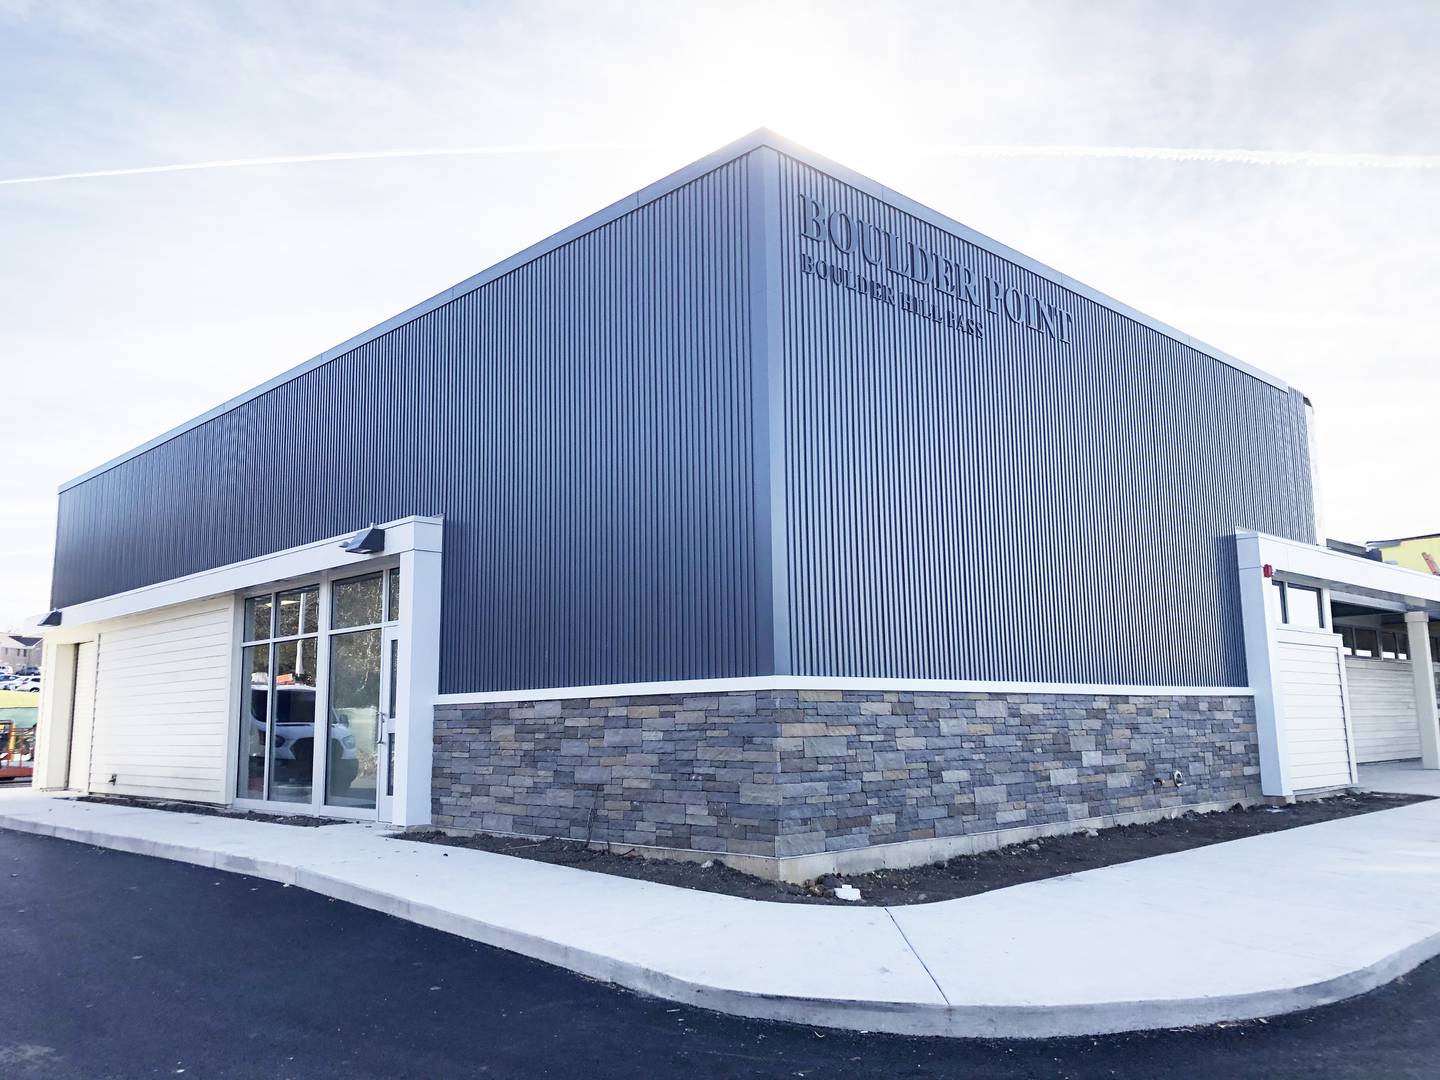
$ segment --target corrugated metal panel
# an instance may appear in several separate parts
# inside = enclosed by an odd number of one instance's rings
[[[783,155],[780,180],[790,617],[792,670],[795,674],[1185,685],[1246,684],[1232,536],[1237,527],[1314,541],[1303,401]],[[905,311],[898,301],[905,291],[933,299],[934,293],[831,243],[802,237],[802,195],[1019,289],[1074,315],[1068,342],[956,301],[947,306],[984,324],[981,339]],[[842,267],[841,281],[800,270],[805,255]],[[854,290],[857,275],[896,289],[888,301]]]
[[[271,552],[407,513],[445,515],[442,691],[457,692],[757,673],[746,162],[742,157],[340,357],[62,493],[53,602],[62,606]]]
[[[1240,527],[1311,541],[1310,478],[1301,399],[782,155],[763,193],[780,188],[775,259],[746,250],[746,231],[770,216],[750,204],[749,156],[717,170],[62,493],[54,602],[61,606],[270,552],[406,513],[446,517],[442,690],[453,692],[766,673],[770,671],[768,545],[778,553],[776,669],[797,674],[1241,686],[1245,681],[1231,532]],[[980,340],[798,272],[797,197],[802,191],[1061,307],[1073,315],[1069,344],[991,316]],[[751,346],[756,334],[776,344],[775,373]],[[754,276],[750,259],[779,278],[779,298]],[[769,377],[775,400],[751,392],[756,376]],[[752,292],[766,307],[752,327]]]

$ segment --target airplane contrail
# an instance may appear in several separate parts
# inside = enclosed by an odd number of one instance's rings
[[[647,148],[639,144],[544,144],[420,149],[415,148],[229,159],[76,172],[0,179],[0,186],[192,171],[330,162],[457,156],[489,156],[617,151]]]
[[[892,144],[882,148],[933,156],[976,158],[1046,158],[1117,159],[1298,167],[1432,170],[1440,167],[1440,155],[1287,151],[1200,147],[987,145]],[[243,158],[99,170],[0,179],[0,186],[222,169],[333,162],[439,157],[608,152],[657,148],[651,144],[554,144],[382,150]]]
[[[1275,151],[1238,148],[1193,147],[1103,146],[968,145],[908,144],[902,148],[918,153],[945,156],[988,158],[1100,158],[1273,166],[1291,166],[1333,168],[1440,169],[1440,155],[1418,154],[1356,153],[1307,151]]]

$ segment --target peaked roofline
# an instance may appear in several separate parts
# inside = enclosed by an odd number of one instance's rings
[[[58,486],[61,493],[153,449],[509,273],[574,240],[670,193],[730,162],[766,146],[832,177],[1064,288],[1283,391],[1294,389],[1282,380],[1154,318],[859,173],[795,143],[766,128],[759,128],[506,258],[329,349]]]

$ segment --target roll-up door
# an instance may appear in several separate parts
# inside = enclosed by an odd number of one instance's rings
[[[1347,657],[1345,661],[1352,715],[1352,724],[1357,760],[1362,763],[1417,758],[1421,755],[1411,661]]]
[[[104,631],[96,684],[93,749],[90,764],[91,791],[215,802],[226,800],[230,670],[232,661],[233,604],[229,597],[154,613]]]

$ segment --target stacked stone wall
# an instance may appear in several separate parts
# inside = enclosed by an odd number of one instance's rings
[[[819,691],[784,691],[443,705],[436,709],[433,798],[434,821],[441,828],[547,836],[744,855],[785,857],[1105,818],[1193,805],[1246,801],[1259,798],[1259,761],[1252,699],[1247,696],[1118,695]]]

